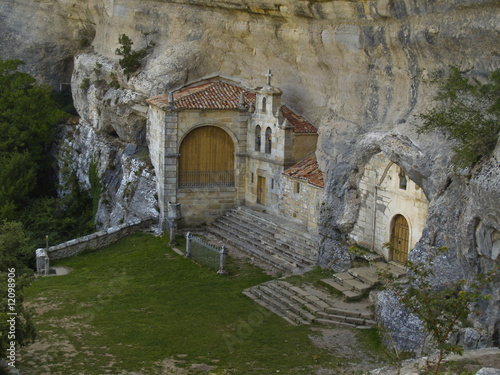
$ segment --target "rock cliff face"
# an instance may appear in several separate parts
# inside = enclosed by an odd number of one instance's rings
[[[499,262],[500,236],[500,152],[497,145],[494,158],[473,170],[469,179],[455,173],[451,164],[451,145],[437,134],[416,136],[414,115],[431,106],[432,88],[423,83],[426,73],[455,64],[470,68],[479,79],[500,66],[500,3],[496,0],[280,0],[126,0],[3,0],[0,6],[1,58],[22,58],[27,62],[26,69],[42,80],[56,86],[71,81],[75,104],[81,117],[80,134],[74,141],[84,149],[78,160],[89,160],[107,139],[115,139],[123,155],[115,173],[106,172],[106,158],[100,159],[101,176],[127,174],[125,155],[138,155],[146,149],[144,98],[163,93],[184,83],[216,72],[235,77],[251,86],[263,85],[267,68],[273,71],[273,84],[283,90],[283,100],[296,111],[304,114],[320,128],[317,156],[325,176],[324,204],[319,223],[321,239],[320,262],[323,266],[347,267],[351,263],[345,240],[357,219],[359,208],[358,185],[364,166],[374,154],[381,152],[404,169],[407,175],[421,186],[430,202],[429,218],[422,238],[411,255],[415,260],[424,259],[431,247],[448,246],[451,253],[437,265],[440,285],[484,271]],[[127,80],[120,71],[115,50],[121,33],[127,34],[134,42],[134,50],[152,46],[140,72]],[[480,345],[500,344],[500,297],[498,280],[486,313],[475,321]],[[137,206],[119,197],[125,180],[103,177],[115,198],[102,222],[125,219],[120,210],[133,214]],[[152,176],[133,181],[146,181],[148,195],[154,195]],[[392,318],[380,308],[381,321]],[[84,167],[80,168],[82,181],[86,179]]]

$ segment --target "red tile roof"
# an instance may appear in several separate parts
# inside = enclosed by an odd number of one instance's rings
[[[255,104],[256,100],[255,93],[235,85],[226,82],[218,81],[205,83],[192,87],[188,87],[180,90],[173,93],[173,104],[175,109],[196,110],[194,109],[217,110],[235,110],[239,108],[239,104],[241,92],[244,92],[245,98],[245,104],[248,109],[250,103]],[[316,133],[317,129],[303,117],[295,113],[286,106],[282,106],[281,109],[284,116],[294,128],[294,133]],[[163,95],[147,99],[147,103],[154,105],[160,108],[165,109],[169,107],[168,95]]]
[[[234,110],[239,108],[239,104],[241,92],[244,92],[245,98],[245,103],[247,108],[250,103],[255,103],[255,93],[244,89],[238,86],[224,82],[219,81],[215,82],[209,82],[193,87],[185,88],[173,93],[174,105],[175,109],[197,109],[220,110]],[[165,108],[169,106],[168,95],[163,95],[157,97],[148,99],[147,102],[161,108]]]
[[[288,119],[289,123],[294,127],[294,133],[317,133],[317,128],[309,122],[302,116],[295,113],[286,106],[282,106],[281,108],[284,117]]]
[[[296,164],[285,171],[283,175],[308,182],[310,185],[322,188],[324,187],[323,175],[319,167],[316,156],[313,154],[300,161]]]

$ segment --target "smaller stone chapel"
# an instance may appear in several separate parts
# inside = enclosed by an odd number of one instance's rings
[[[282,103],[282,91],[271,85],[271,75],[269,70],[266,86],[250,90],[231,79],[219,76],[210,77],[184,86],[168,94],[148,99],[149,115],[147,127],[151,159],[157,175],[157,187],[161,221],[165,224],[175,216],[181,226],[188,227],[210,222],[228,210],[241,205],[256,208],[278,216],[285,216],[303,223],[311,230],[315,231],[319,192],[323,186],[322,175],[314,155],[318,136],[317,129],[312,123]]]

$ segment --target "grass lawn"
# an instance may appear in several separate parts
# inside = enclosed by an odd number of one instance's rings
[[[38,333],[37,343],[21,350],[18,365],[25,375],[62,374],[176,374],[174,367],[187,369],[185,373],[246,374],[310,374],[319,368],[337,368],[340,374],[346,364],[333,349],[320,349],[312,343],[310,336],[315,334],[314,326],[291,327],[286,321],[262,308],[242,294],[241,290],[271,279],[256,267],[229,257],[228,262],[229,276],[221,276],[210,270],[178,255],[169,248],[166,239],[140,233],[128,237],[104,249],[60,261],[53,265],[70,267],[73,271],[66,276],[38,278],[26,291],[26,300],[35,308]]]

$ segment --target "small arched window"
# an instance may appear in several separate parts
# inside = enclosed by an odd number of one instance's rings
[[[404,171],[400,167],[399,178],[399,188],[403,190],[406,190],[407,188],[407,179]]]
[[[270,127],[269,126],[266,130],[265,137],[265,152],[266,154],[270,154],[271,153],[272,145],[272,131]]]
[[[265,96],[262,100],[262,112],[267,112],[267,107],[266,100]]]
[[[261,150],[261,128],[258,124],[255,129],[255,151],[260,152]]]

